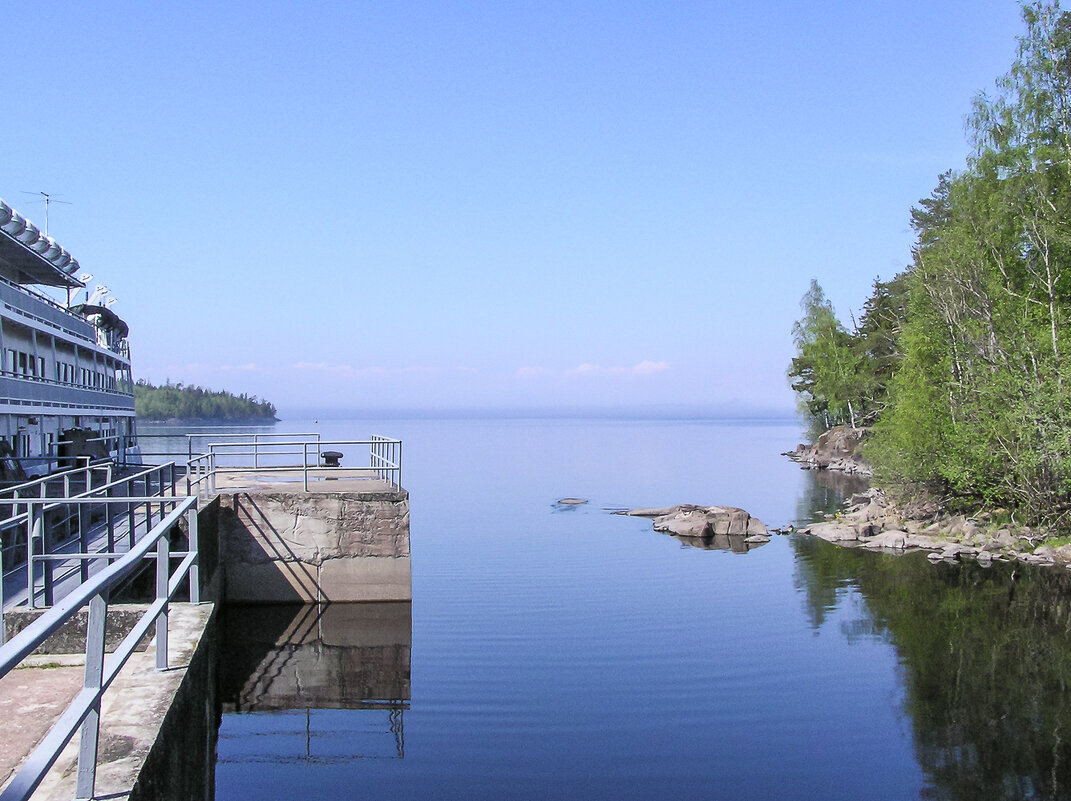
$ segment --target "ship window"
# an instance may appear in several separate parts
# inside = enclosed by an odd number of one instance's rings
[[[23,352],[18,352],[18,374],[25,376],[28,372],[27,358],[27,354]]]

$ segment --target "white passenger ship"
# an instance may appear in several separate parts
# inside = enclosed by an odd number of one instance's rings
[[[26,477],[45,474],[78,456],[111,457],[126,462],[137,462],[135,415],[127,326],[102,300],[106,290],[99,286],[91,296],[84,282],[93,276],[79,276],[79,263],[66,250],[0,199],[0,432],[0,482],[9,483]]]

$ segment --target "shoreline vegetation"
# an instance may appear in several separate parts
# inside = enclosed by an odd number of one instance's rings
[[[272,423],[276,421],[277,408],[271,402],[242,394],[238,395],[225,391],[215,391],[198,386],[168,383],[159,387],[140,379],[134,386],[136,416],[139,421],[150,422],[177,422],[190,423],[205,422],[238,424]]]
[[[916,238],[909,267],[888,281],[874,280],[872,293],[850,329],[840,321],[816,280],[801,300],[802,318],[792,327],[796,353],[787,372],[813,442],[787,454],[805,467],[872,474],[874,488],[867,499],[855,498],[840,522],[811,527],[811,533],[875,547],[921,547],[920,535],[942,541],[941,553],[1012,558],[1030,552],[1045,561],[1071,562],[1071,402],[1071,13],[1062,11],[1057,0],[1021,2],[1024,27],[1012,67],[991,91],[976,95],[967,123],[972,152],[963,171],[942,173],[933,192],[910,211]]]

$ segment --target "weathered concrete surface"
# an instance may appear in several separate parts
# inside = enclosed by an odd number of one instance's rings
[[[4,734],[0,741],[0,784],[6,785],[14,771],[41,740],[70,703],[82,686],[84,671],[83,665],[59,665],[54,662],[39,663],[32,667],[27,659],[26,666],[12,671],[0,679],[0,720],[4,721]]]
[[[82,608],[63,626],[33,652],[37,655],[84,654],[88,608]],[[147,608],[147,604],[110,604],[108,610],[105,651],[110,654],[132,629]],[[11,639],[48,610],[31,610],[19,608],[5,612],[4,623],[7,639]],[[147,643],[147,639],[139,643],[138,649],[143,650]]]
[[[224,569],[224,598],[236,602],[287,602],[310,603],[408,600],[412,598],[410,561],[408,492],[395,489],[369,490],[369,481],[316,482],[306,494],[299,483],[270,484],[245,492],[222,493],[219,498],[219,557]]]
[[[209,689],[214,686],[214,675],[208,675],[215,660],[198,646],[212,618],[213,605],[175,604],[171,606],[169,633],[170,657],[168,671],[155,671],[155,647],[134,654],[106,693],[102,706],[96,796],[116,799],[211,797],[189,792],[193,785],[203,786],[206,776],[196,760],[206,760],[214,727],[199,735],[187,721],[177,721],[173,716],[182,716],[192,704],[198,721],[203,719],[206,702],[216,703]],[[31,719],[42,737],[63,711],[81,684],[82,667],[20,668],[5,676],[0,691],[4,693],[4,721]],[[76,734],[34,794],[35,801],[70,801],[75,795],[78,738]],[[174,748],[174,734],[160,738],[161,731],[174,729],[185,734],[181,759],[186,773],[195,772],[193,776],[167,776],[158,764],[151,776],[142,770],[151,759],[158,736],[163,749]],[[21,763],[33,748],[25,741],[19,745],[17,762]],[[191,747],[189,740],[200,736],[206,739],[199,756]],[[175,791],[170,795],[159,793],[161,780]],[[54,701],[45,706],[40,701],[51,693]],[[199,678],[187,684],[187,676],[193,674]],[[6,738],[0,738],[0,747],[7,748]]]

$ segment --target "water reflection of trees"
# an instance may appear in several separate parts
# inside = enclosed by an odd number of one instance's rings
[[[834,513],[843,509],[843,502],[854,493],[866,490],[869,486],[869,479],[860,476],[837,471],[821,470],[807,470],[803,489],[798,498],[796,508],[796,522],[801,525],[820,519],[824,513]]]
[[[930,565],[922,554],[896,557],[841,548],[800,536],[792,541],[797,554],[797,585],[802,588],[813,624],[819,627],[849,585],[860,593],[872,620],[861,628],[888,639],[896,648],[903,668],[907,709],[912,721],[917,758],[928,779],[927,799],[1043,799],[1071,797],[1071,606],[1071,573],[1000,565],[986,569],[974,563]]]

